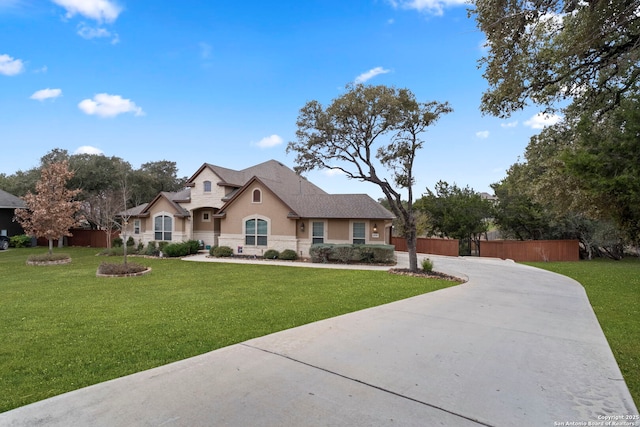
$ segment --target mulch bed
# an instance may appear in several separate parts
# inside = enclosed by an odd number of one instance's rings
[[[427,272],[423,270],[418,272],[407,269],[390,269],[388,272],[391,274],[403,275],[407,276],[429,278],[436,279],[440,279],[464,283],[466,280],[453,276],[443,273],[435,271]]]

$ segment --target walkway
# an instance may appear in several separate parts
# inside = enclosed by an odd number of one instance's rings
[[[438,271],[470,278],[466,284],[306,325],[217,350],[200,356],[79,390],[0,414],[1,426],[318,426],[553,426],[605,422],[613,417],[638,414],[582,286],[566,277],[505,261],[492,259],[431,257]]]

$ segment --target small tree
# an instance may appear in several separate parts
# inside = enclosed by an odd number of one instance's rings
[[[27,208],[15,210],[15,216],[27,234],[48,239],[49,245],[49,254],[52,253],[54,239],[58,239],[62,236],[71,236],[69,229],[79,223],[74,214],[80,209],[80,202],[73,200],[80,191],[66,188],[67,181],[73,176],[73,172],[69,171],[67,161],[52,163],[42,169],[40,180],[36,184],[36,190],[35,194],[28,192],[24,199]]]
[[[450,185],[446,182],[440,180],[435,187],[435,193],[427,188],[427,194],[415,204],[418,209],[428,214],[431,231],[445,236],[463,240],[470,239],[478,246],[482,234],[486,233],[488,229],[488,220],[492,215],[492,206],[490,201],[482,199],[481,195],[469,187],[459,188],[456,184]]]
[[[413,194],[412,189],[414,182],[413,169],[416,152],[424,145],[419,136],[443,114],[452,111],[448,104],[435,102],[423,103],[416,101],[414,94],[407,89],[399,89],[383,86],[367,86],[360,84],[347,86],[347,92],[332,102],[325,110],[318,101],[310,101],[301,110],[297,122],[297,141],[289,143],[287,150],[296,152],[297,173],[323,168],[340,170],[350,178],[375,184],[382,190],[394,214],[402,219],[402,234],[406,237],[411,271],[418,271],[416,244],[416,220],[413,208]],[[378,172],[379,168],[387,169],[393,176],[392,182]],[[404,202],[401,193],[406,189],[406,197]]]

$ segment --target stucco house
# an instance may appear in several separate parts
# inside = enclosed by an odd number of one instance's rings
[[[234,170],[205,163],[188,179],[186,189],[175,193],[161,192],[149,203],[127,210],[127,235],[146,244],[151,241],[179,242],[189,240],[202,240],[208,246],[230,246],[236,254],[261,255],[268,249],[284,250],[291,249],[303,256],[308,256],[312,243],[348,243],[381,244],[390,242],[391,226],[394,215],[366,194],[329,194],[278,161],[271,160],[242,170]]]
[[[25,208],[26,206],[23,200],[3,190],[0,190],[0,236],[5,236],[10,237],[16,235],[24,234],[24,231],[21,226],[17,221],[14,221],[15,209],[21,208]]]

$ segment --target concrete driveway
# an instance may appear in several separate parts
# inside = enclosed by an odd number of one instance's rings
[[[640,425],[638,413],[581,284],[562,276],[502,260],[430,256],[437,270],[469,279],[462,285],[322,321],[234,345],[193,358],[82,389],[0,414],[0,426],[395,426],[479,426]]]

